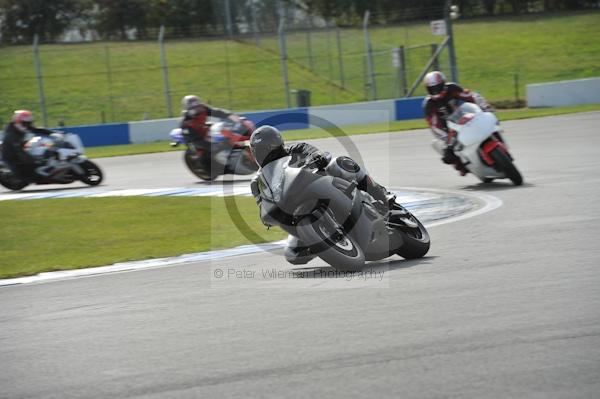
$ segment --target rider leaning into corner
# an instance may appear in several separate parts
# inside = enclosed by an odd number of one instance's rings
[[[331,153],[321,151],[307,143],[297,143],[290,146],[286,146],[279,130],[271,126],[265,125],[255,130],[250,139],[250,146],[257,163],[261,168],[273,161],[286,156],[291,156],[290,165],[299,167],[305,165],[311,164],[320,169],[325,168],[331,161]],[[346,163],[345,167],[355,171],[358,178],[357,188],[370,194],[377,202],[379,210],[384,214],[394,208],[396,196],[388,192],[386,188],[378,184],[368,175],[367,171],[350,158],[346,157],[340,157],[336,159]],[[306,263],[298,261],[307,255],[307,250],[296,237],[289,236],[285,256],[290,263]],[[262,200],[258,186],[259,173],[251,182],[251,190],[259,207]]]
[[[446,121],[453,111],[452,105],[456,100],[461,101],[475,103],[485,111],[492,111],[492,109],[482,96],[462,87],[455,83],[447,83],[444,74],[438,71],[432,71],[425,76],[423,82],[429,95],[424,100],[423,107],[425,118],[435,137],[437,143],[434,143],[434,147],[442,149],[442,160],[444,163],[454,165],[459,172],[463,176],[468,172],[465,166],[454,152],[454,146],[456,143],[456,132],[448,128]]]
[[[34,120],[32,112],[27,110],[16,110],[13,115],[10,123],[5,127],[2,148],[2,157],[4,161],[15,174],[21,179],[28,180],[33,176],[36,166],[42,165],[43,161],[36,158],[31,155],[25,150],[26,136],[29,133],[36,135],[51,135],[53,131],[46,129],[38,128],[33,125]]]
[[[215,153],[228,148],[221,148],[215,149],[208,140],[208,135],[210,126],[207,122],[209,117],[232,121],[237,124],[233,130],[243,136],[249,134],[249,126],[243,118],[227,110],[212,107],[204,103],[195,95],[186,95],[182,100],[182,118],[180,123],[180,127],[187,140],[192,141],[205,151],[201,161],[206,167],[210,168]],[[230,141],[226,140],[222,142],[221,147],[226,147]]]

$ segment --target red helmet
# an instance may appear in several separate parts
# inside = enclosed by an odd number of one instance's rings
[[[423,82],[426,87],[427,91],[430,95],[435,97],[443,92],[445,88],[446,80],[444,74],[438,71],[433,71],[425,75]]]
[[[15,110],[12,117],[12,121],[17,129],[23,132],[27,132],[32,128],[34,119],[31,111],[27,110]]]

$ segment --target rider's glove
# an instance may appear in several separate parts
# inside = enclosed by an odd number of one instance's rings
[[[329,164],[331,156],[328,152],[317,151],[317,152],[312,153],[308,158],[306,162],[306,164],[310,165],[314,165],[317,169],[323,169]]]
[[[454,153],[453,150],[453,146],[447,146],[444,150],[444,154],[442,158],[442,161],[447,164],[453,164],[457,161],[457,157]]]

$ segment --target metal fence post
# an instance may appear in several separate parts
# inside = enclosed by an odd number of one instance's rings
[[[39,35],[35,33],[33,43],[33,51],[36,76],[38,83],[40,106],[42,114],[42,118],[44,126],[48,126],[45,95],[44,90],[43,78],[39,53]]]
[[[167,108],[168,115],[170,118],[173,117],[171,97],[169,82],[167,62],[165,53],[164,42],[164,36],[165,28],[161,24],[158,41],[160,47],[161,69],[162,67],[164,86],[164,90]]]
[[[407,71],[406,58],[405,47],[400,45],[399,49],[400,65],[399,71],[400,75],[400,79],[402,90],[402,94],[405,96],[408,90],[407,77]]]
[[[233,35],[232,28],[231,9],[229,0],[224,0],[225,15],[226,21],[226,28],[228,36],[230,37]]]
[[[252,0],[251,3],[251,7],[252,25],[255,42],[255,46],[259,47],[261,46],[260,39],[258,23],[256,8],[256,0]]]
[[[339,66],[340,82],[342,88],[345,88],[345,78],[344,73],[343,56],[341,40],[340,28],[336,25],[336,39],[337,43],[338,61]]]
[[[433,69],[439,71],[440,69],[439,63],[439,59],[440,58],[436,57],[433,64]],[[432,43],[431,46],[431,55],[435,54],[437,51],[438,46],[436,43]]]
[[[228,39],[226,40],[225,41],[224,51],[225,61],[225,71],[227,88],[228,100],[228,105],[227,103],[228,108],[232,108],[232,100],[231,77],[230,64],[228,47],[229,45],[229,39]]]
[[[451,0],[447,0],[445,5],[444,12],[444,19],[445,21],[448,39],[448,47],[449,63],[451,74],[452,81],[459,83],[457,64],[456,56],[455,52],[453,32],[452,26],[451,7]]]
[[[311,38],[312,28],[312,16],[313,15],[309,14],[307,20],[306,42],[307,46],[308,58],[308,63],[309,67],[313,72],[314,70],[314,63],[312,49],[312,42]]]
[[[279,41],[279,46],[281,66],[281,70],[285,93],[286,107],[289,108],[291,107],[291,103],[289,85],[287,66],[287,53],[286,49],[285,28],[285,16],[281,15],[279,23],[278,31]]]
[[[369,83],[371,94],[372,100],[377,100],[377,92],[373,60],[372,47],[371,45],[368,27],[370,12],[371,11],[367,10],[364,15],[363,24],[364,37],[368,71]]]
[[[108,45],[105,45],[105,59],[107,76],[108,88],[109,100],[109,104],[111,115],[111,121],[114,122],[115,120],[114,106],[113,102],[112,85],[112,77],[109,48]]]
[[[334,76],[333,69],[333,64],[331,50],[330,25],[329,21],[326,21],[325,30],[326,28],[326,47],[328,66],[329,77],[329,81],[332,83],[334,79],[333,74]],[[335,91],[332,84],[330,92],[332,101],[335,101]]]

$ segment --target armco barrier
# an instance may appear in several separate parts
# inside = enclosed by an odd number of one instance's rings
[[[80,137],[84,145],[89,147],[111,145],[126,144],[130,144],[129,129],[129,123],[119,123],[117,124],[91,125],[85,126],[78,126],[59,128],[57,129],[75,133]]]
[[[384,123],[399,120],[422,118],[423,114],[421,108],[423,97],[415,97],[404,99],[397,99],[303,108],[296,108],[240,113],[259,126],[266,124],[274,125],[283,131],[307,128],[313,126],[322,126],[324,122],[338,126],[377,123]],[[132,122],[128,123],[66,127],[61,129],[79,134],[85,146],[95,146],[151,142],[155,141],[168,140],[168,134],[174,128],[178,127],[179,118],[164,119]]]
[[[527,105],[530,107],[554,107],[584,104],[591,104],[600,103],[600,78],[588,78],[590,79],[571,80],[527,85]]]
[[[169,140],[169,133],[172,129],[177,128],[180,118],[170,118],[168,119],[153,120],[130,122],[129,125],[129,139],[131,143],[141,143]]]

